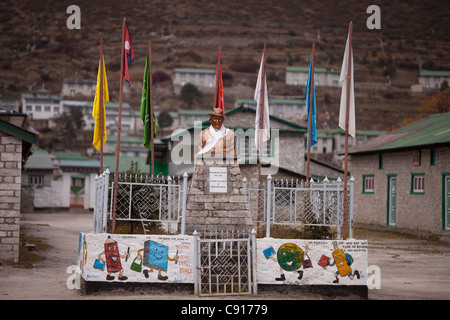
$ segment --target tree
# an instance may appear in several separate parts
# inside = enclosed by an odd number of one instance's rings
[[[182,88],[180,94],[181,99],[186,105],[191,110],[194,103],[194,102],[201,103],[203,95],[202,94],[197,88],[196,86],[190,83],[186,83]]]
[[[416,115],[412,117],[407,118],[402,121],[402,125],[406,125],[413,122],[423,118],[431,114],[442,113],[450,112],[450,88],[446,89],[438,92],[424,99],[422,103],[418,109]]]
[[[169,126],[171,126],[173,122],[173,118],[172,117],[168,111],[161,111],[158,117],[158,123],[161,128],[171,127]]]

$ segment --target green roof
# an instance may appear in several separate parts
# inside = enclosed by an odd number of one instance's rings
[[[207,114],[211,113],[211,109],[207,110],[195,110],[179,109],[178,114],[181,115],[209,115]]]
[[[203,69],[185,68],[176,68],[173,70],[177,73],[197,73],[211,74],[215,74],[216,71],[215,70],[207,69]]]
[[[415,148],[435,146],[446,144],[450,144],[450,113],[441,113],[428,116],[428,117],[376,138],[365,145],[359,146],[355,149],[350,151],[351,154],[371,153],[383,151],[390,151],[409,148]]]
[[[296,72],[309,73],[309,66],[307,67],[302,67],[288,66],[287,68],[286,66],[286,71],[291,72]],[[323,73],[340,74],[340,70],[329,69],[317,67],[314,68],[314,73]]]
[[[150,165],[146,163],[146,157],[137,157],[121,156],[119,160],[119,172],[125,172],[130,169],[132,161],[138,163],[138,170],[145,173],[150,173]],[[104,162],[104,166],[109,168],[109,170],[111,173],[115,172],[116,164],[116,156],[104,156],[103,158]],[[168,175],[168,163],[163,163],[155,162],[154,171],[156,175]]]
[[[65,152],[55,151],[50,153],[57,158],[59,160],[88,160],[89,158],[85,156],[80,153],[74,152]]]
[[[32,155],[29,157],[25,165],[24,166],[25,169],[43,169],[52,170],[57,168],[57,166],[53,164],[49,154],[48,152],[35,146],[33,149]]]
[[[429,77],[450,77],[450,71],[432,70],[421,70],[419,73],[420,76]]]

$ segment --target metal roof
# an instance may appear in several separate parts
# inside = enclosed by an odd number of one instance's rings
[[[357,147],[349,151],[349,154],[375,153],[382,151],[392,151],[402,149],[426,147],[441,145],[446,144],[450,144],[450,113],[440,113],[431,115],[423,119],[393,131],[374,139],[368,143]]]

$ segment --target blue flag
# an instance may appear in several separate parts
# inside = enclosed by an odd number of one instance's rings
[[[306,102],[308,118],[308,133],[310,129],[311,131],[311,147],[313,147],[317,142],[316,116],[316,104],[315,89],[314,80],[311,84],[311,69],[312,55],[311,53],[310,66],[309,73],[305,92],[306,98]],[[310,115],[310,102],[312,98],[312,108],[311,124],[309,123]],[[307,145],[306,149],[308,149],[309,142],[307,137]],[[311,92],[312,90],[312,94],[311,96]]]

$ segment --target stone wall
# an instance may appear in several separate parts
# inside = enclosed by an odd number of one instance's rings
[[[22,155],[22,141],[16,138],[0,132],[0,260],[4,260],[18,262],[19,254],[20,209],[21,197],[21,177]]]
[[[354,223],[359,223],[387,226],[387,201],[388,191],[387,187],[389,175],[396,175],[397,196],[396,221],[396,227],[437,233],[442,232],[442,221],[443,173],[450,173],[450,147],[435,147],[435,165],[430,164],[430,155],[431,149],[420,149],[387,153],[383,153],[382,160],[382,169],[379,169],[379,154],[359,155],[352,155],[350,169],[355,181]],[[412,173],[422,173],[425,177],[423,194],[411,193]],[[363,193],[363,175],[374,175],[374,193]],[[420,165],[416,160],[420,158]]]

